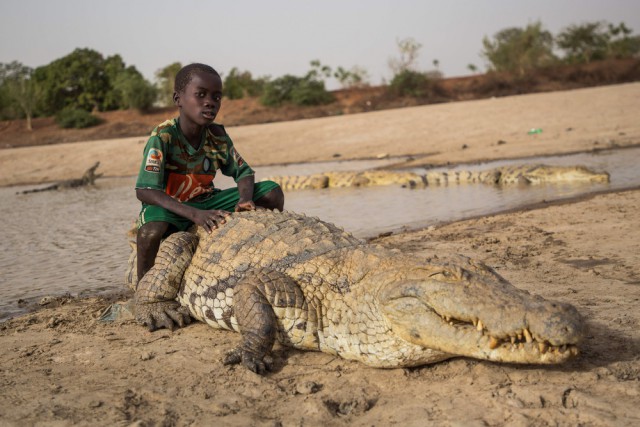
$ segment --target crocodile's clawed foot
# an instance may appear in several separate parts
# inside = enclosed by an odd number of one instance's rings
[[[263,375],[272,370],[273,368],[274,362],[272,357],[268,355],[261,357],[254,353],[239,348],[227,352],[223,361],[223,365],[233,365],[242,363],[247,368],[256,374]]]
[[[136,314],[136,320],[139,324],[147,326],[150,332],[163,328],[169,329],[173,331],[176,327],[183,327],[191,323],[191,318],[188,311],[188,308],[180,306],[179,302],[171,301],[159,302],[136,304],[135,310]]]

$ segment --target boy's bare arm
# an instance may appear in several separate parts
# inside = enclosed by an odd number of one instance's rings
[[[208,232],[210,232],[226,222],[226,218],[231,213],[220,210],[201,210],[181,203],[171,197],[162,191],[151,189],[136,189],[136,195],[139,200],[144,203],[159,206],[187,219],[198,225],[202,226]]]
[[[255,204],[253,201],[253,196],[255,179],[256,178],[252,175],[241,178],[237,184],[239,195],[239,201],[236,206],[235,209],[236,212],[247,211],[251,211],[256,209]]]

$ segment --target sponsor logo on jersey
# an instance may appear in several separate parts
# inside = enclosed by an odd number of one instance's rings
[[[162,162],[163,154],[161,150],[155,148],[151,148],[148,153],[145,164],[145,171],[155,173],[159,173]]]
[[[212,182],[215,177],[211,175],[195,174],[189,174],[185,175],[170,173],[167,184],[166,193],[170,196],[182,202],[192,199],[204,193],[211,192],[213,189]]]

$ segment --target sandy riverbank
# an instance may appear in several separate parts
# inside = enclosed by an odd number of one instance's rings
[[[17,425],[192,425],[426,425],[635,425],[640,423],[640,309],[640,215],[640,190],[595,196],[578,202],[476,219],[379,239],[379,243],[411,252],[419,258],[458,252],[485,262],[517,286],[548,298],[573,303],[588,321],[590,330],[579,358],[559,367],[512,366],[458,359],[416,369],[377,370],[322,354],[278,349],[278,370],[261,378],[238,367],[223,367],[220,357],[239,340],[236,334],[213,330],[199,323],[179,331],[150,333],[132,323],[102,324],[94,321],[109,301],[97,298],[52,302],[39,311],[0,324],[0,424]],[[383,154],[433,154],[416,159],[424,163],[471,162],[483,159],[545,155],[640,143],[640,84],[628,85],[432,106],[332,118],[229,129],[241,152],[253,165],[328,160],[338,153],[343,158],[361,158]],[[107,176],[135,175],[143,138],[0,150],[1,185],[73,178],[99,159]],[[542,127],[543,133],[532,137],[525,133],[530,127]]]

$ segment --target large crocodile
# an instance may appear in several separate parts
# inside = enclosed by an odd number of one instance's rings
[[[377,367],[417,366],[460,356],[503,362],[546,364],[562,362],[578,353],[577,346],[583,333],[583,322],[575,308],[567,304],[550,302],[516,288],[484,264],[462,257],[452,262],[435,260],[423,261],[411,255],[365,243],[335,226],[317,219],[289,212],[254,211],[233,214],[225,225],[209,234],[200,228],[194,233],[185,232],[172,234],[162,244],[154,266],[136,286],[134,256],[130,259],[128,281],[135,290],[136,320],[152,329],[187,324],[191,316],[214,327],[242,333],[241,345],[228,354],[226,362],[243,364],[253,371],[261,373],[270,366],[269,354],[276,339],[283,344],[300,349],[322,351]]]
[[[525,184],[538,184],[548,182],[609,182],[609,174],[605,172],[596,172],[583,166],[553,166],[537,164],[533,165],[505,166],[482,171],[455,170],[445,171],[431,171],[424,174],[401,171],[378,170],[326,172],[309,175],[297,175],[273,176],[266,178],[279,184],[283,190],[316,189],[338,187],[356,187],[389,185],[396,184],[412,188],[425,186],[470,183],[480,183],[496,185]]]

